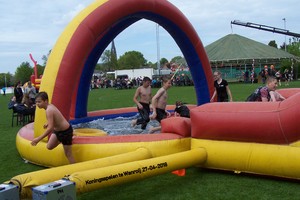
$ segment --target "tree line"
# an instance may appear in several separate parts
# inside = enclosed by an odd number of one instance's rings
[[[166,58],[161,58],[159,63],[152,63],[151,61],[147,61],[142,53],[137,51],[130,51],[126,52],[118,58],[111,50],[105,50],[102,54],[99,61],[101,61],[95,66],[95,70],[105,72],[123,69],[135,69],[149,67],[156,69],[159,65],[159,67],[164,66],[168,63],[174,63],[181,64],[185,63],[185,59],[181,56],[177,56],[168,61]],[[31,76],[34,72],[33,66],[31,66],[29,62],[23,62],[16,68],[15,74],[7,73],[0,73],[0,87],[13,86],[17,81],[21,81],[23,83],[29,81]],[[296,56],[300,57],[300,40],[297,38],[289,38],[289,44],[284,44],[279,47],[279,49],[284,50],[286,45],[287,52]],[[37,65],[38,76],[42,75],[44,71],[51,49],[47,55],[43,55],[42,59],[44,62],[42,65],[38,64]],[[282,60],[281,65],[284,68],[290,67],[293,61],[285,59],[286,60]],[[268,43],[268,45],[278,49],[277,43],[273,40]],[[295,69],[299,72],[298,68],[300,67],[299,60],[294,64]]]

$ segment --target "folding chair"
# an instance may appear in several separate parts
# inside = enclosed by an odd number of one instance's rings
[[[12,122],[11,126],[13,127],[14,125],[14,121],[16,117],[16,123],[18,127],[20,119],[22,119],[22,114],[21,114],[17,112],[13,109],[12,116]]]

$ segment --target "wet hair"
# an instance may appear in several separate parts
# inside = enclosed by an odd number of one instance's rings
[[[48,100],[48,94],[47,93],[42,91],[43,92],[39,92],[36,97],[36,99],[39,98],[44,101],[47,100]]]
[[[151,79],[148,77],[146,75],[143,79],[143,82],[150,81],[151,83]]]

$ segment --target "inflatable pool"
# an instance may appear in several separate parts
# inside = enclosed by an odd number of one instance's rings
[[[296,179],[300,179],[300,147],[299,143],[300,137],[300,128],[298,123],[300,116],[300,89],[287,89],[277,90],[288,99],[280,102],[246,102],[216,103],[206,104],[191,110],[191,149],[201,147],[205,148],[208,154],[207,159],[203,167],[241,172],[246,172],[264,175],[282,177]]]
[[[176,134],[169,133],[157,134],[146,134],[108,135],[104,132],[100,130],[90,129],[75,129],[75,135],[73,139],[73,153],[77,162],[81,162],[101,158],[107,157],[133,151],[140,147],[144,147],[151,150],[151,154],[155,157],[166,155],[183,151],[190,149],[190,133],[183,135],[186,132],[184,127],[189,127],[190,120],[186,119],[178,129],[182,129]],[[61,145],[51,151],[46,148],[46,142],[42,142],[36,146],[31,146],[31,141],[34,137],[34,124],[32,123],[21,128],[16,138],[16,142],[17,148],[22,158],[29,161],[29,162],[44,166],[51,167],[59,166],[68,164],[68,161],[63,153]],[[84,121],[93,120],[99,118],[110,118],[120,116],[136,115],[136,108],[123,108],[121,109],[104,110],[96,112],[96,111],[89,113],[89,117],[80,120],[80,122]],[[169,108],[173,108],[175,106],[169,106]]]
[[[81,162],[70,168],[64,155],[61,145],[57,148],[50,151],[46,149],[46,143],[42,142],[36,147],[29,145],[33,137],[33,124],[29,124],[21,129],[17,136],[17,147],[22,157],[30,162],[46,166],[55,166],[66,165],[46,172],[35,172],[15,177],[10,180],[21,186],[26,194],[30,194],[30,187],[37,183],[41,184],[45,181],[54,181],[50,179],[67,176],[78,185],[78,193],[86,192],[99,188],[145,177],[145,174],[139,172],[139,177],[125,179],[121,177],[115,177],[111,180],[92,183],[88,186],[84,185],[84,181],[93,180],[92,177],[109,177],[113,165],[118,165],[114,168],[114,174],[122,173],[127,167],[133,170],[137,169],[136,164],[143,161],[137,161],[144,158],[147,166],[153,166],[149,163],[170,163],[161,169],[153,170],[150,176],[173,170],[196,165],[201,167],[251,173],[296,179],[300,179],[300,142],[300,132],[298,122],[300,115],[300,89],[286,89],[278,91],[288,99],[281,102],[267,103],[255,102],[210,103],[191,108],[191,118],[171,117],[162,121],[162,133],[156,134],[142,134],[110,136],[104,133],[98,133],[93,129],[90,136],[85,136],[87,129],[82,134],[74,137],[73,151],[77,161]],[[135,108],[124,108],[104,111],[100,111],[102,117],[121,115],[120,111],[126,111],[127,115],[134,112]],[[188,155],[191,160],[181,163],[182,159],[177,160],[180,153]],[[114,160],[120,164],[112,163],[103,166],[98,164],[106,159]],[[45,179],[37,178],[36,173],[46,173],[49,178]],[[136,151],[145,156],[141,158],[133,156]],[[95,119],[97,111],[88,115]],[[123,159],[133,153],[131,160]],[[121,156],[120,160],[114,156]]]
[[[35,186],[56,180],[66,176],[71,180],[82,186],[77,188],[79,193],[86,192],[99,188],[111,185],[108,180],[100,184],[96,182],[88,187],[85,185],[83,180],[91,180],[92,177],[110,176],[113,169],[112,165],[121,164],[113,170],[123,172],[127,167],[130,172],[138,166],[148,166],[150,169],[143,172],[139,172],[139,176],[129,175],[126,179],[119,177],[114,180],[118,184],[160,174],[179,169],[202,164],[206,159],[206,152],[203,148],[189,153],[191,145],[190,135],[191,131],[190,119],[178,117],[171,117],[173,124],[172,128],[173,132],[167,132],[155,134],[141,134],[109,135],[101,130],[89,129],[75,129],[75,134],[72,147],[74,156],[77,163],[69,166],[61,144],[53,150],[47,150],[45,141],[40,142],[37,146],[32,146],[31,142],[34,137],[34,124],[32,123],[21,128],[16,138],[16,142],[17,148],[22,158],[32,163],[54,168],[20,175],[12,178],[10,182],[17,185],[21,188],[21,196],[27,198],[31,196],[31,188]],[[80,122],[102,118],[108,118],[120,116],[130,116],[136,114],[136,108],[123,108],[119,109],[114,109],[90,112],[88,118],[79,120]],[[174,106],[168,106],[169,109],[174,109]],[[110,167],[107,171],[103,168]],[[87,172],[91,170],[96,170],[93,172]],[[104,175],[103,173],[101,169],[105,170]],[[138,161],[142,163],[137,165]],[[77,178],[82,176],[86,178]],[[191,105],[190,108],[196,107]]]

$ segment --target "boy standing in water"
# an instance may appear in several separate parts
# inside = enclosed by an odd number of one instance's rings
[[[150,112],[150,103],[152,95],[151,90],[151,79],[148,77],[144,77],[142,86],[139,86],[137,89],[133,98],[133,101],[136,103],[140,116],[138,119],[132,120],[131,124],[133,126],[141,124],[141,129],[145,130],[148,123],[150,120],[149,116]],[[138,99],[139,97],[139,101]]]
[[[168,99],[167,90],[172,86],[171,81],[171,80],[169,77],[165,76],[162,81],[163,81],[163,85],[162,88],[160,88],[152,99],[152,104],[153,112],[151,116],[150,117],[151,119],[155,119],[160,123],[162,119],[166,118],[169,114],[170,113],[165,110],[167,105],[167,97]],[[154,132],[161,129],[161,126],[157,127],[152,127],[150,130],[150,132]]]
[[[31,145],[35,146],[44,138],[50,134],[51,134],[47,144],[47,149],[51,150],[58,146],[60,142],[63,144],[64,152],[67,158],[71,164],[76,162],[72,154],[72,143],[73,131],[72,127],[62,114],[57,108],[57,107],[52,104],[49,104],[48,99],[48,94],[45,92],[41,92],[39,93],[38,93],[35,100],[36,102],[36,106],[37,106],[41,109],[45,109],[46,111],[46,115],[48,123],[44,125],[44,129],[46,129],[44,133],[36,138],[35,137],[31,143]]]

